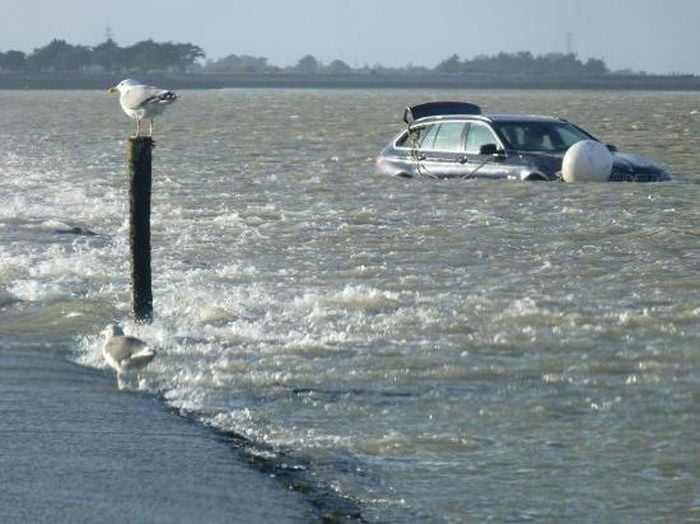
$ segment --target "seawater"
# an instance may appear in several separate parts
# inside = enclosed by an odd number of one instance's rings
[[[8,347],[41,347],[89,367],[104,368],[96,333],[113,318],[160,350],[147,375],[148,388],[171,406],[219,430],[243,436],[257,452],[303,458],[305,474],[321,487],[358,502],[369,522],[691,522],[700,519],[700,456],[698,395],[700,383],[700,95],[694,93],[389,90],[190,90],[157,121],[152,216],[155,323],[145,326],[131,322],[125,142],[132,125],[108,95],[94,91],[0,92],[0,339]],[[436,99],[471,100],[491,112],[554,114],[578,122],[604,141],[668,164],[675,180],[664,184],[566,184],[379,178],[372,173],[375,154],[399,129],[404,105]]]

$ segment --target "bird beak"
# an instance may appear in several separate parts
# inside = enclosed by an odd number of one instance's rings
[[[118,91],[116,86],[113,86],[109,88],[108,91],[109,94],[112,94]]]

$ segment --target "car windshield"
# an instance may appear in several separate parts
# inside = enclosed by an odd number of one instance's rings
[[[506,142],[509,148],[522,151],[564,152],[572,145],[582,140],[589,140],[593,138],[577,127],[566,122],[528,121],[516,122],[497,122],[494,125]]]

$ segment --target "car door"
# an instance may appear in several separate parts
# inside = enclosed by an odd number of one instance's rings
[[[492,178],[496,179],[513,178],[518,178],[518,169],[508,165],[502,144],[492,129],[484,122],[471,122],[466,131],[465,147],[461,160],[463,178]]]
[[[464,155],[465,121],[446,121],[432,124],[421,133],[421,143],[415,154],[416,167],[420,175],[439,178],[447,178],[460,176],[463,170],[461,163]]]

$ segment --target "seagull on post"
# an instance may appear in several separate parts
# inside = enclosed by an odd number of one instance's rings
[[[120,93],[120,104],[125,114],[136,121],[136,130],[134,138],[141,136],[141,122],[144,118],[149,120],[149,132],[148,137],[153,137],[154,117],[159,115],[171,104],[178,99],[178,95],[172,91],[142,84],[135,80],[131,79],[125,79],[115,86],[111,87],[108,91],[110,93]]]

